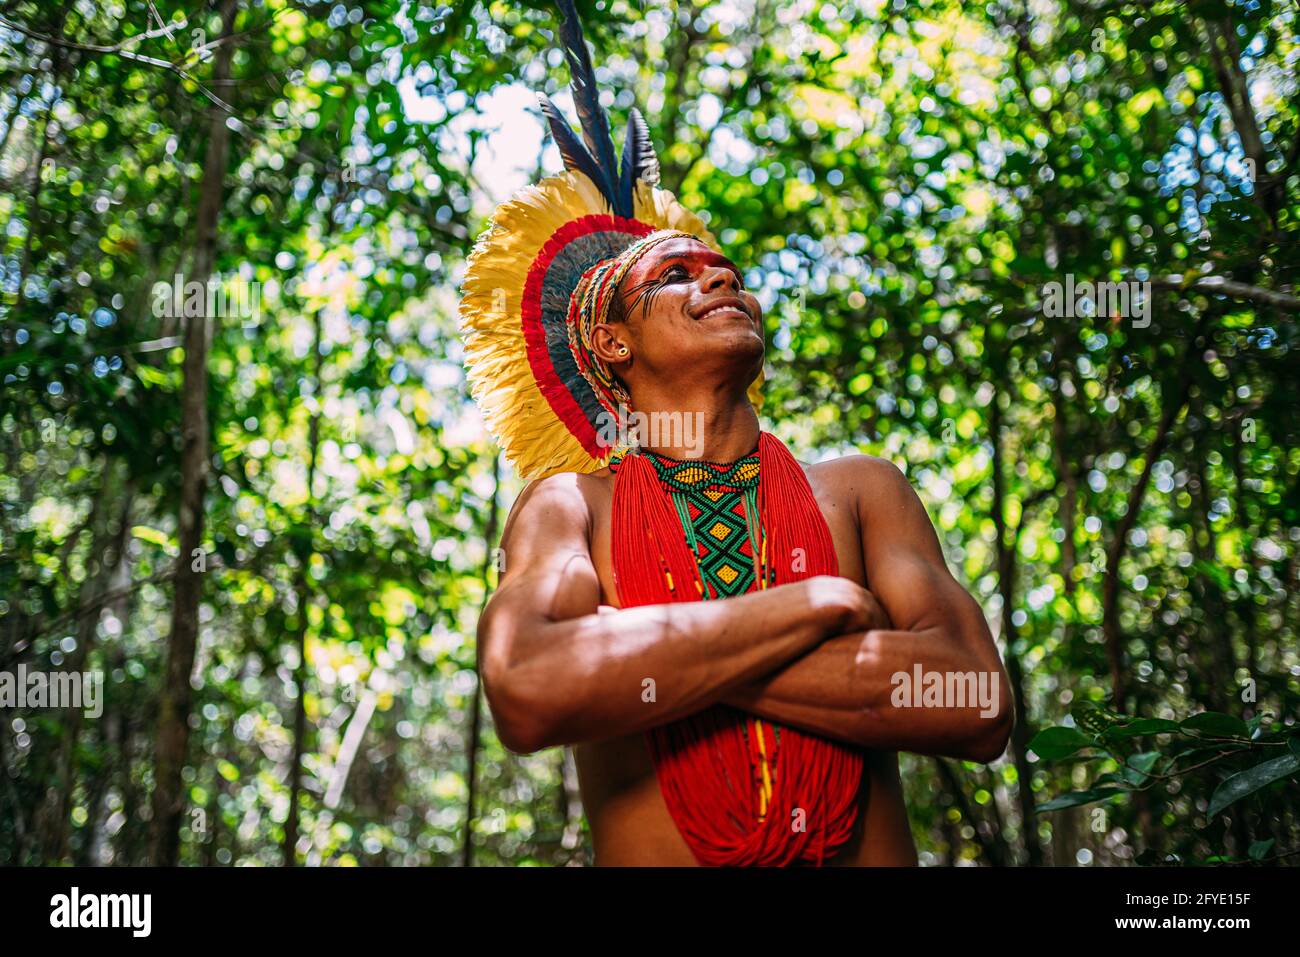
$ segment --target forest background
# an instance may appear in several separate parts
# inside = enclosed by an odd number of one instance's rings
[[[466,255],[496,201],[560,164],[532,96],[545,90],[573,117],[553,6],[543,2],[432,4],[401,0],[3,0],[0,18],[0,669],[102,674],[102,713],[0,701],[0,864],[583,864],[591,855],[571,757],[562,748],[519,757],[500,747],[477,687],[474,627],[496,577],[493,548],[520,483],[500,461],[466,392],[455,311]],[[1300,4],[1267,0],[1174,2],[789,0],[615,2],[578,4],[616,131],[636,103],[647,117],[669,190],[702,215],[764,303],[769,341],[765,422],[808,459],[862,450],[897,462],[927,504],[953,571],[984,607],[1007,663],[1020,721],[1006,756],[987,766],[905,754],[901,768],[923,864],[1293,863],[1300,852],[1297,374]],[[1046,308],[1045,290],[1085,282],[1136,283],[1150,309]],[[185,313],[189,283],[222,295]]]

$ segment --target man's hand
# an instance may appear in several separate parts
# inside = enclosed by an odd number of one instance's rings
[[[861,632],[892,627],[889,616],[874,595],[857,583],[843,577],[824,575],[807,579],[799,583],[808,591],[808,600],[813,607],[824,611],[830,618],[831,633],[837,635],[852,632]]]

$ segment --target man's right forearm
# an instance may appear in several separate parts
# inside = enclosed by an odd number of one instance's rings
[[[734,689],[803,654],[831,634],[840,633],[855,615],[836,580],[797,583],[725,600],[644,606],[565,620],[503,623],[513,631],[509,661],[484,676],[495,713],[506,719],[519,750],[531,751],[546,747],[631,734],[684,717],[712,705]]]

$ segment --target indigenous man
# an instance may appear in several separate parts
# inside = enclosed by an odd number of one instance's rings
[[[657,167],[643,121],[633,109],[619,172],[576,15],[566,0],[562,32],[587,146],[583,147],[547,99],[541,100],[567,168],[502,204],[470,260],[461,312],[473,391],[509,459],[530,479],[503,531],[504,572],[479,627],[481,673],[500,739],[516,752],[573,744],[598,864],[696,865],[913,864],[917,861],[902,799],[896,753],[899,749],[979,761],[993,761],[1005,747],[1012,719],[1001,662],[979,606],[950,575],[926,512],[903,475],[889,461],[858,455],[802,466],[760,423],[755,408],[765,352],[761,306],[701,221],[656,186]],[[675,429],[642,430],[639,443],[613,448],[609,426],[632,414],[642,422],[699,422],[695,441]]]

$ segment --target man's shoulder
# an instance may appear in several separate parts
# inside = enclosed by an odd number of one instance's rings
[[[856,453],[824,460],[804,467],[809,475],[839,483],[843,482],[855,486],[865,483],[895,487],[908,484],[906,477],[897,465],[888,459],[866,454]]]
[[[541,521],[549,525],[556,523],[586,525],[602,497],[607,496],[612,474],[607,467],[592,473],[561,472],[528,482],[515,504],[511,518],[529,523]]]
[[[561,496],[581,495],[607,481],[612,474],[610,468],[606,467],[590,473],[585,473],[570,471],[557,472],[542,478],[529,481],[522,494]]]
[[[875,519],[886,513],[897,513],[910,507],[917,498],[916,492],[902,470],[889,459],[866,454],[852,454],[822,461],[806,468],[811,483],[834,500],[854,506],[863,520]]]

